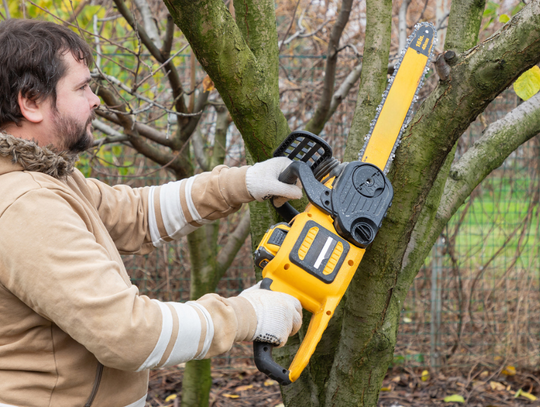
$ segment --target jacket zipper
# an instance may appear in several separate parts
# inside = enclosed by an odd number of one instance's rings
[[[97,371],[96,369],[96,374],[92,391],[87,401],[84,406],[85,407],[91,407],[92,404],[99,388],[103,371],[104,366],[100,363],[98,361]]]

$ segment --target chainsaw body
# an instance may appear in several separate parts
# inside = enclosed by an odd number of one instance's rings
[[[263,269],[262,288],[286,293],[298,298],[304,308],[313,314],[306,334],[289,369],[285,369],[275,363],[271,356],[272,346],[265,343],[254,343],[257,368],[282,384],[287,384],[296,380],[307,364],[328,323],[347,288],[364,254],[364,248],[372,242],[392,201],[393,189],[385,175],[374,165],[355,161],[342,166],[338,175],[332,176],[324,184],[315,178],[314,172],[332,157],[330,156],[318,164],[305,162],[301,160],[294,161],[279,177],[284,182],[293,183],[299,177],[310,203],[303,213],[296,213],[288,207],[285,212],[294,216],[289,223],[281,222],[269,228],[255,252],[255,263]],[[283,143],[295,142],[308,136],[316,143],[325,143],[316,136],[306,132],[293,132]],[[318,173],[320,177],[331,175]]]

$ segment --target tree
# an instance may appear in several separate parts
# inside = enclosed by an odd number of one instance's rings
[[[540,62],[540,1],[532,1],[491,37],[477,45],[485,2],[459,0],[453,2],[449,17],[444,57],[448,72],[419,108],[404,136],[389,177],[394,187],[394,203],[377,238],[367,252],[348,291],[307,369],[297,382],[283,390],[286,405],[375,405],[383,377],[391,360],[396,339],[400,309],[412,281],[444,225],[480,181],[522,143],[540,132],[540,96],[533,97],[510,113],[506,120],[492,124],[480,140],[461,159],[454,161],[454,147],[460,136],[489,103],[525,71]],[[234,1],[235,17],[220,0],[196,1],[164,0],[175,22],[189,41],[199,61],[214,82],[245,141],[246,148],[254,162],[266,159],[289,130],[286,118],[280,109],[277,81],[278,47],[273,1]],[[355,114],[347,144],[345,160],[355,159],[386,84],[391,36],[392,5],[390,1],[366,0],[367,21],[360,83]],[[253,241],[258,241],[273,216],[267,205],[253,204],[251,208]],[[292,342],[282,352],[281,361],[285,366],[296,349]]]

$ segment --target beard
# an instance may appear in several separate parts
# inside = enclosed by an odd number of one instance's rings
[[[62,141],[61,151],[67,151],[73,154],[78,154],[88,149],[92,145],[93,139],[90,127],[92,122],[97,116],[94,111],[83,125],[72,118],[60,115],[58,111],[54,113],[54,121],[56,134]]]

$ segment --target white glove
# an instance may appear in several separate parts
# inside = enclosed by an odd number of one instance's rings
[[[261,282],[241,292],[239,296],[246,298],[252,305],[255,310],[257,318],[257,328],[252,340],[271,343],[282,347],[287,341],[288,337],[297,333],[301,326],[302,320],[302,307],[299,300],[287,294],[259,288]]]
[[[254,199],[261,202],[274,196],[283,198],[273,201],[277,208],[282,205],[289,199],[300,199],[302,195],[301,185],[298,180],[295,186],[278,181],[279,176],[293,161],[286,157],[276,157],[256,164],[248,169],[246,175],[246,184],[248,191]]]

